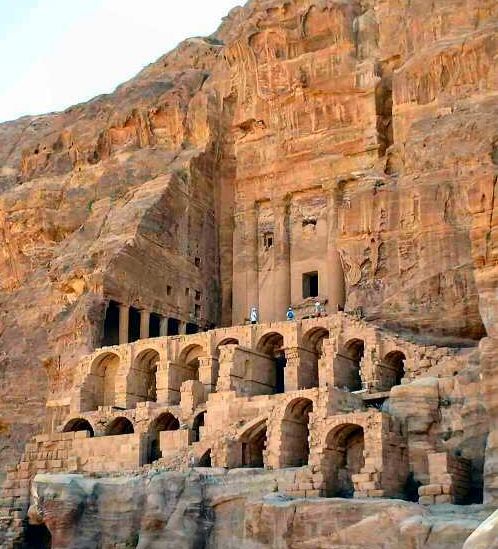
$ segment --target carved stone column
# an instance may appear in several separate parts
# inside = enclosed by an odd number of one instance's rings
[[[254,204],[247,209],[234,214],[233,257],[233,325],[243,324],[249,313],[251,307],[259,305],[258,254],[258,206]]]
[[[168,318],[163,316],[160,319],[160,336],[167,336],[168,334]]]
[[[149,337],[150,316],[150,312],[146,310],[141,310],[140,313],[140,339],[148,339]]]
[[[274,214],[274,267],[275,271],[274,278],[274,307],[273,316],[270,320],[285,320],[286,311],[291,304],[290,256],[289,215],[289,200],[285,198],[282,200],[278,200],[272,203]]]
[[[345,301],[345,286],[343,268],[337,245],[338,233],[338,203],[340,199],[340,194],[336,187],[325,187],[327,198],[327,276],[328,312],[333,313],[337,311],[339,307],[344,307]]]
[[[119,344],[125,344],[129,342],[129,306],[119,305]]]

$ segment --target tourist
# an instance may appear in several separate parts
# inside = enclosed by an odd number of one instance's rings
[[[257,324],[258,320],[258,311],[256,307],[252,307],[250,313],[250,320],[251,324]]]
[[[295,320],[295,314],[291,306],[289,306],[289,307],[286,314],[287,320],[290,321]]]

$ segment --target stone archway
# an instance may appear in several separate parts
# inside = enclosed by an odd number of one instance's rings
[[[309,352],[300,357],[301,361],[300,368],[306,370],[306,376],[303,376],[307,381],[302,388],[311,388],[319,386],[319,363],[323,355],[323,341],[329,338],[330,334],[329,330],[323,327],[314,327],[303,335],[302,343],[304,348]]]
[[[264,467],[264,452],[267,442],[267,420],[265,419],[252,426],[240,437],[241,447],[241,463],[242,467],[253,468],[260,468]]]
[[[166,412],[161,414],[151,422],[148,430],[149,436],[148,459],[148,464],[161,458],[162,454],[160,440],[160,433],[164,431],[177,431],[180,427],[179,421],[171,412]]]
[[[63,429],[63,432],[74,432],[87,431],[90,433],[90,437],[94,437],[94,430],[92,426],[89,421],[83,418],[73,418],[67,422]]]
[[[285,392],[285,369],[287,361],[284,350],[284,340],[283,335],[277,332],[270,332],[261,337],[256,347],[258,352],[268,356],[270,363],[266,365],[261,364],[260,368],[254,369],[259,371],[253,371],[253,375],[256,374],[260,378],[265,380],[273,394],[279,394]]]
[[[239,345],[239,340],[236,338],[228,337],[219,342],[217,346],[217,354],[219,354],[219,351],[220,347],[227,345]]]
[[[116,404],[118,371],[120,366],[120,359],[118,355],[112,352],[108,352],[95,358],[91,367],[93,394],[93,401],[90,406],[90,410],[97,410],[99,406],[115,406]]]
[[[184,370],[182,382],[189,380],[199,380],[199,358],[206,355],[204,348],[198,344],[191,344],[183,349],[179,357],[179,363]]]
[[[365,344],[363,340],[354,338],[346,342],[337,354],[334,360],[334,386],[341,388],[345,388],[351,391],[357,391],[362,389],[362,383],[361,370],[365,349]]]
[[[132,422],[128,418],[124,417],[118,417],[109,423],[105,430],[105,436],[111,436],[128,435],[134,433],[134,428]]]
[[[203,427],[205,423],[205,417],[207,412],[203,411],[196,415],[194,419],[192,427],[193,437],[193,442],[197,442],[200,441],[201,437],[201,427]]]
[[[293,400],[287,405],[281,425],[281,432],[280,459],[281,467],[300,467],[308,464],[309,454],[310,450],[309,443],[309,417],[313,410],[313,403],[310,399],[304,398],[298,398]]]
[[[323,451],[322,466],[322,472],[324,476],[326,485],[326,491],[328,496],[342,497],[352,497],[354,493],[353,475],[360,473],[364,465],[364,431],[362,426],[354,424],[349,423],[339,425],[331,430],[326,437],[325,447]]]
[[[128,407],[132,407],[139,402],[157,402],[157,370],[160,357],[159,352],[154,349],[146,349],[139,353],[133,362],[133,366],[128,375],[127,382]]]
[[[385,356],[381,362],[379,376],[380,386],[381,390],[388,390],[395,386],[400,384],[405,375],[405,367],[406,356],[402,351],[394,350],[385,355]]]

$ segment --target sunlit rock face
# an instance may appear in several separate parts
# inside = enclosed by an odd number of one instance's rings
[[[415,450],[410,456],[423,477],[427,450],[463,448],[473,458],[486,447],[485,461],[476,478],[484,477],[485,501],[498,501],[498,209],[497,200],[496,3],[490,0],[445,1],[365,0],[253,0],[231,12],[213,37],[187,40],[111,93],[58,113],[23,118],[0,125],[0,473],[17,462],[26,441],[37,431],[54,431],[68,413],[79,359],[104,343],[106,311],[112,303],[204,328],[244,323],[250,307],[257,304],[263,321],[282,320],[289,303],[304,311],[303,276],[320,273],[318,295],[331,311],[339,305],[422,345],[474,347],[466,367],[453,374],[452,364],[444,364],[436,377],[395,389],[389,411],[405,423]],[[127,481],[125,509],[134,519],[118,543],[126,543],[140,532],[140,547],[160,547],[163,529],[180,534],[146,509],[170,505],[141,486],[137,488],[144,515],[132,505],[134,480]],[[389,547],[416,547],[420,535],[429,547],[453,547],[451,537],[428,542],[425,512],[408,505],[395,508],[401,514],[397,526],[385,523],[394,540]],[[241,537],[250,548],[278,542],[287,533],[266,530],[261,503],[245,506]],[[63,518],[69,500],[62,494],[46,510],[60,547],[70,546],[75,519]],[[194,540],[208,528],[223,547],[226,525],[200,513],[189,527]],[[316,547],[317,537],[295,521],[290,536],[304,547]],[[287,521],[293,504],[268,503],[276,522]],[[298,503],[299,513],[322,519],[322,504]],[[364,516],[346,530],[354,537],[370,534]],[[339,548],[342,525],[329,534]],[[440,401],[452,401],[440,418]],[[232,515],[219,504],[216,517]],[[88,526],[87,536],[104,536]],[[378,520],[376,508],[364,512]],[[83,515],[89,521],[87,501]]]

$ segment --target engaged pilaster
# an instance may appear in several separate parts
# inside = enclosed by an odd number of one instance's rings
[[[338,237],[338,205],[341,198],[340,193],[335,185],[332,187],[324,187],[327,195],[327,281],[328,309],[329,313],[335,313],[339,308],[343,308],[345,303],[345,286],[343,269],[337,243]]]

